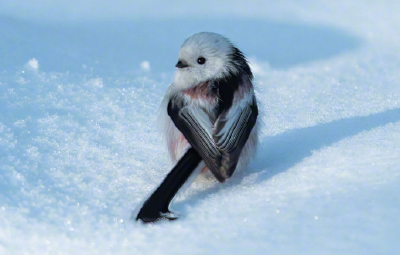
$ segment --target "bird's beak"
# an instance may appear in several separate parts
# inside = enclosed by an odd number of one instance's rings
[[[185,61],[181,60],[180,59],[176,65],[177,68],[184,68],[189,66]]]

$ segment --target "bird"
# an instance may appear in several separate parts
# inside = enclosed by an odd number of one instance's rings
[[[168,88],[160,107],[160,121],[164,134],[170,156],[175,165],[159,186],[133,215],[136,220],[145,223],[155,222],[163,219],[174,220],[178,218],[177,214],[170,211],[169,206],[178,191],[189,185],[199,174],[209,171],[219,182],[224,183],[237,169],[245,169],[250,159],[255,153],[257,148],[259,123],[258,119],[258,106],[253,84],[253,75],[247,59],[243,53],[227,38],[217,33],[209,32],[199,32],[186,39],[180,48],[173,82]]]

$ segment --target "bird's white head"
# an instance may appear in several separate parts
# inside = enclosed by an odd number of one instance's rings
[[[193,35],[185,40],[179,52],[179,59],[176,67],[178,68],[175,75],[174,83],[175,89],[184,89],[196,86],[201,83],[207,81],[220,79],[225,77],[230,74],[234,74],[238,73],[241,65],[247,65],[247,62],[241,52],[226,38],[220,34],[208,32],[202,32]]]

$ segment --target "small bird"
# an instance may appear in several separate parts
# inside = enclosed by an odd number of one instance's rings
[[[162,219],[173,220],[178,217],[169,210],[169,204],[185,183],[188,185],[199,173],[210,170],[217,180],[222,183],[234,173],[236,169],[242,169],[246,167],[250,158],[255,153],[258,139],[258,108],[252,82],[253,76],[247,60],[242,52],[237,48],[226,38],[220,34],[208,32],[202,32],[193,35],[185,40],[180,50],[174,80],[168,89],[161,105],[161,112],[160,116],[162,127],[165,132],[168,149],[172,159],[176,164],[160,185],[143,204],[138,213],[133,215],[135,219],[144,222],[152,222]]]

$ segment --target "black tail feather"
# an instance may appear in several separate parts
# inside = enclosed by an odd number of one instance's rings
[[[192,173],[196,168],[202,159],[196,151],[192,148],[190,148],[166,177],[160,185],[148,199],[144,203],[142,207],[136,217],[136,220],[140,220],[146,223],[156,221],[162,219],[173,220],[177,218],[169,211],[169,205],[171,201],[179,190],[188,179]]]

